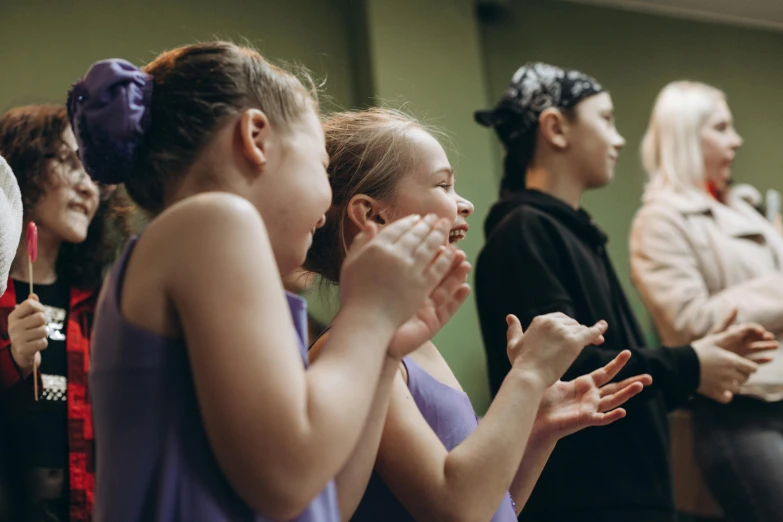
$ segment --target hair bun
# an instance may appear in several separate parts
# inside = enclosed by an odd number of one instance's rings
[[[79,148],[79,155],[89,175],[96,181],[109,184],[124,183],[135,166],[136,152],[150,124],[150,104],[153,86],[152,78],[131,63],[120,59],[110,59],[94,63],[85,76],[73,85],[68,94],[67,108],[69,117]]]

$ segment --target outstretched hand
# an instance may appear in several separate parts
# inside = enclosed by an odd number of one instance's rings
[[[557,440],[585,428],[593,426],[606,426],[624,417],[627,413],[621,406],[652,383],[652,377],[647,374],[634,376],[617,383],[608,384],[620,371],[631,357],[631,352],[625,350],[605,366],[569,382],[557,381],[545,391],[535,422],[533,436]]]

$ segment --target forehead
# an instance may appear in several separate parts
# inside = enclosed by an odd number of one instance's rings
[[[710,114],[709,120],[711,121],[729,119],[731,118],[731,113],[727,103],[724,98],[719,98],[714,104],[712,112]]]
[[[608,92],[603,92],[589,97],[578,103],[575,109],[579,112],[588,113],[595,113],[607,111],[612,111],[614,107],[612,99]]]
[[[410,146],[416,170],[420,170],[431,173],[437,170],[450,168],[450,164],[447,156],[441,144],[428,132],[418,127],[414,127],[406,132],[406,139]]]

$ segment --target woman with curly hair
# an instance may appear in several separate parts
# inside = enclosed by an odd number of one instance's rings
[[[12,264],[7,289],[0,299],[0,397],[3,428],[0,438],[7,497],[14,500],[9,519],[28,522],[51,521],[87,521],[91,518],[94,477],[93,440],[89,394],[86,387],[93,311],[103,273],[128,235],[130,228],[126,208],[117,205],[123,197],[111,187],[99,187],[87,175],[77,155],[76,142],[63,105],[16,107],[0,117],[0,155],[4,156],[13,170],[21,190],[25,224],[34,220],[39,232],[37,260],[33,264],[32,282],[34,294],[30,294],[27,243],[22,236]],[[39,397],[34,396],[33,378],[38,381]]]

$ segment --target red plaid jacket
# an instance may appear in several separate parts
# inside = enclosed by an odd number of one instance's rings
[[[70,508],[70,522],[90,522],[94,498],[94,442],[88,384],[90,342],[92,323],[98,292],[71,288],[66,335],[67,365],[67,390]],[[8,333],[8,317],[16,305],[16,296],[13,282],[9,280],[7,290],[0,298],[0,393],[14,385],[29,386],[31,395],[34,391],[31,379],[22,380],[18,369],[12,358]]]

